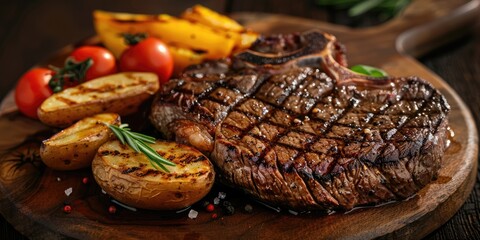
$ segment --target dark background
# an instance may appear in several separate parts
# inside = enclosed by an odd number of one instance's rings
[[[372,14],[358,18],[349,18],[344,10],[327,9],[316,6],[313,1],[305,0],[288,1],[284,0],[236,0],[224,1],[206,0],[202,1],[134,0],[93,0],[71,1],[49,0],[18,0],[5,2],[0,4],[0,100],[14,87],[17,80],[23,73],[37,63],[43,60],[56,50],[71,43],[77,42],[94,34],[92,23],[91,12],[95,9],[141,13],[167,13],[173,15],[177,15],[190,6],[199,3],[220,12],[227,13],[239,11],[255,11],[287,14],[359,27],[377,24],[381,22]],[[472,32],[418,59],[426,66],[439,75],[455,89],[470,108],[478,126],[480,121],[480,17]],[[477,181],[474,190],[466,202],[453,218],[444,225],[427,237],[427,239],[480,239],[480,179],[477,175]],[[22,235],[0,216],[0,239],[26,239]]]

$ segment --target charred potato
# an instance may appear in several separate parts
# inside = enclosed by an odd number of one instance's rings
[[[112,133],[105,124],[120,124],[120,116],[117,114],[109,113],[105,113],[82,119],[70,127],[65,129],[48,139],[43,141],[40,150],[40,155],[43,162],[49,167],[56,170],[74,170],[89,167],[99,147],[106,142],[112,137]]]
[[[136,152],[128,146],[114,140],[106,143],[100,147],[92,163],[92,167],[94,178],[101,188],[114,198],[130,206],[147,209],[162,210],[175,210],[189,206],[203,198],[210,190],[213,184],[215,175],[213,167],[209,160],[200,152],[193,148],[173,142],[158,141],[150,146],[162,156],[176,164],[176,166],[166,166],[169,172],[165,172],[160,169],[155,168],[144,154]]]
[[[92,80],[54,94],[45,100],[38,109],[38,116],[40,121],[48,125],[60,127],[69,125],[85,117],[104,112],[114,112],[123,116],[134,112],[138,109],[139,105],[151,96],[155,94],[159,87],[158,77],[152,73],[124,72],[103,77]]]

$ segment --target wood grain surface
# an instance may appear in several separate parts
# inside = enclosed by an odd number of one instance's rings
[[[341,33],[336,33],[338,34],[341,42],[346,42],[349,49],[349,56],[351,60],[350,62],[353,63],[357,62],[366,63],[369,61],[368,64],[380,66],[386,69],[390,72],[399,75],[408,75],[413,74],[408,71],[415,71],[416,75],[420,75],[424,77],[433,82],[436,86],[441,88],[445,92],[450,92],[449,88],[444,85],[443,83],[438,81],[438,77],[432,73],[416,63],[413,59],[406,57],[401,54],[395,55],[387,60],[373,60],[378,58],[378,55],[370,53],[376,51],[368,51],[364,48],[369,45],[357,45],[362,48],[358,48],[360,52],[363,51],[363,54],[367,54],[370,58],[363,58],[359,57],[356,59],[357,54],[355,51],[356,47],[355,46],[352,54],[352,44],[359,43],[366,36],[357,36],[349,40],[351,41],[342,39]],[[283,17],[277,18],[277,25],[270,22],[269,24],[271,28],[267,29],[268,26],[265,26],[265,23],[269,21],[273,21],[275,17],[265,15],[261,15],[255,14],[256,15],[249,14],[248,17],[251,17],[251,19],[256,19],[256,21],[251,22],[253,27],[264,27],[266,32],[272,32],[297,30],[301,30],[301,28],[298,28],[298,23],[299,19],[288,19],[287,17]],[[449,218],[451,213],[448,210],[449,214],[444,215],[441,213],[436,215],[428,216],[435,220],[435,223],[428,222],[424,222],[415,228],[410,229],[402,229],[398,232],[389,237],[395,237],[404,236],[401,234],[407,234],[407,236],[414,236],[415,238],[423,236],[437,226],[443,223]],[[252,215],[247,215],[245,219],[244,213],[239,216],[235,215],[238,221],[229,222],[229,220],[226,220],[220,224],[219,228],[225,228],[225,225],[234,224],[238,226],[243,226],[249,229],[254,228],[254,229],[246,233],[250,234],[241,235],[246,238],[256,236],[267,236],[264,234],[268,234],[272,233],[268,231],[264,232],[261,230],[266,230],[261,228],[255,228],[255,223],[254,221],[247,221],[252,219]],[[76,229],[69,229],[69,228],[58,231],[51,232],[45,231],[45,227],[40,224],[33,224],[32,226],[28,226],[29,230],[21,229],[19,230],[24,231],[42,232],[46,235],[40,235],[35,237],[59,237],[65,235],[80,238],[84,238],[89,235],[84,235],[77,233],[71,233],[77,231],[89,231],[83,228],[91,227],[93,226],[87,224],[82,228]],[[304,222],[304,218],[287,215],[279,215],[275,214],[275,217],[283,221],[287,221],[293,219],[299,222],[300,226],[304,226],[313,228],[317,228],[317,225],[312,225],[311,221]],[[82,172],[75,175],[66,181],[62,181],[62,183],[67,185],[61,185],[60,187],[52,189],[52,191],[56,191],[62,193],[63,191],[62,187],[68,186],[70,184],[81,188],[76,178],[80,178],[86,174],[88,175],[88,172]],[[471,88],[465,87],[468,86],[478,86],[478,80],[471,79],[467,82],[466,86],[462,84],[461,80],[457,80],[457,87],[461,89],[466,92],[470,92],[477,88]],[[86,209],[93,202],[97,201],[101,202],[103,200],[90,196],[89,194],[95,195],[99,191],[95,192],[95,189],[91,189],[82,194],[86,194],[89,200],[79,205],[84,207],[87,206]],[[457,99],[454,94],[446,94],[450,96],[449,98],[449,102],[458,102],[459,105],[453,107],[452,115],[458,115],[459,112],[462,112],[460,115],[464,115],[463,114],[462,110],[464,107]],[[277,236],[282,235],[288,236],[291,232],[289,226],[283,226],[280,224],[274,224],[277,228]],[[395,49],[396,43],[391,41],[389,42],[385,41],[382,45],[375,45],[371,44],[372,47],[376,46],[380,46],[380,48],[374,48],[382,50],[377,52],[384,52],[388,50],[387,48]],[[433,56],[428,56],[425,61],[429,64],[434,65],[435,63],[435,59],[439,59],[438,61],[446,62],[448,60],[442,59],[442,55],[437,52]],[[460,184],[460,189],[465,188],[467,190],[454,192],[452,196],[454,196],[458,199],[465,199],[468,193],[468,188],[471,186],[463,186]],[[335,216],[327,216],[327,223],[333,223],[330,228],[330,231],[334,231],[333,235],[338,229],[333,228],[338,224],[343,222],[335,218]],[[445,190],[445,186],[454,182],[456,180],[453,178],[449,180],[447,176],[447,180],[444,178],[440,178],[439,181],[440,181],[437,187],[441,190]],[[461,238],[461,236],[465,237],[476,235],[466,235],[469,231],[474,233],[479,230],[473,227],[473,230],[468,228],[461,233],[446,235],[443,236],[457,237]],[[439,206],[442,210],[447,209],[451,210],[459,207],[462,203],[462,201],[458,201],[450,204],[440,205]],[[476,133],[471,128],[470,131],[463,132],[457,130],[457,134],[460,132],[461,138],[463,137],[467,139],[472,137],[472,134],[476,138]],[[106,216],[107,220],[101,218],[101,222],[105,222],[117,226],[123,226],[124,222],[115,222],[120,219],[107,219],[110,218]],[[59,216],[63,220],[57,223],[59,224],[65,221],[69,222],[68,218],[66,218],[58,212],[54,212],[59,209],[50,209],[49,214],[53,214],[54,218]],[[362,209],[354,212],[348,215],[349,216],[363,218],[365,213],[366,212],[371,211],[371,209],[365,210]],[[466,117],[460,117],[460,121],[466,121],[464,126],[469,127],[467,126],[471,126],[472,119],[468,117],[468,112]],[[418,52],[413,51],[410,46],[403,46],[405,51],[411,54],[419,55],[423,53],[422,51]],[[323,27],[323,25],[315,22],[307,21],[303,21],[306,25],[303,27],[311,26],[312,24],[318,27]],[[450,71],[445,70],[445,74],[453,78],[454,79],[458,78],[458,74],[456,75],[454,74],[458,71]],[[228,229],[234,234],[238,234],[245,233],[241,231],[242,227],[239,227],[235,229]],[[23,223],[27,221],[33,219],[25,218],[20,217],[22,216],[17,216],[18,218],[16,223]],[[146,212],[148,218],[141,223],[149,223],[151,224],[150,220],[155,219],[155,216],[148,215]],[[40,190],[44,190],[41,186],[50,186],[48,183],[52,184],[52,182],[42,182],[41,184],[33,187],[40,187]],[[61,173],[50,172],[46,169],[46,174],[52,177],[59,176],[57,175]],[[194,233],[184,236],[191,238],[197,238],[203,236]],[[374,235],[370,235],[364,232],[359,232],[359,235],[355,235],[358,237],[364,236],[365,237],[371,237]],[[470,67],[470,64],[465,64],[464,71],[468,72],[475,68]],[[468,176],[464,179],[474,179],[477,171],[472,171],[470,176]],[[467,205],[474,209],[476,208],[478,213],[478,202],[473,202],[473,204]],[[174,230],[172,235],[165,235],[168,236],[179,236],[174,234],[178,231],[184,230],[184,226],[183,223],[179,230]],[[41,198],[36,200],[26,199],[27,200],[34,202],[40,206],[41,206]],[[51,219],[39,218],[34,217],[34,221],[48,221]],[[127,233],[124,237],[139,237],[134,233]],[[26,121],[23,126],[35,126],[35,123]],[[81,221],[87,221],[81,216],[75,216],[74,219]],[[478,55],[477,55],[470,56],[470,60],[474,61],[478,60]],[[431,15],[431,19],[441,17],[443,13],[437,13],[441,15],[434,15],[436,14]],[[30,181],[25,181],[23,184],[27,187],[32,187]],[[384,209],[394,208],[395,204],[390,204],[392,205],[383,206]],[[271,212],[265,211],[260,211],[260,217],[264,214],[271,214]],[[368,226],[365,226],[360,223],[358,225],[364,229],[366,229],[368,233]],[[427,40],[417,39],[418,42],[428,43],[428,36]],[[10,120],[13,118],[17,119],[18,116],[8,115]],[[101,213],[106,210],[99,208],[95,210]],[[212,225],[202,225],[201,223],[199,224],[203,227],[208,228]],[[418,229],[422,231],[412,233],[413,229]],[[20,127],[17,131],[22,132],[25,128]],[[246,225],[240,224],[244,221],[250,222]],[[466,97],[471,96],[475,101],[475,93]],[[136,217],[140,216],[135,216],[130,220],[137,221]],[[469,59],[463,59],[464,63],[468,63]],[[392,40],[394,36],[398,36],[398,32],[389,39]],[[458,48],[461,49],[456,51],[467,51],[462,48]],[[478,214],[477,215],[476,223],[478,227]],[[416,26],[421,23],[417,23],[409,27]],[[254,205],[256,209],[260,208],[262,207]],[[382,210],[382,213],[388,212],[388,210]],[[258,218],[258,213],[256,213],[254,218]],[[383,219],[381,218],[386,216],[382,214],[379,219]],[[323,228],[328,232],[329,227]],[[396,63],[394,64],[390,64],[390,60]],[[401,67],[394,67],[397,63]],[[375,34],[370,33],[371,35],[369,37],[375,36]],[[428,60],[428,57],[433,58],[434,60]],[[51,198],[51,196],[46,196],[43,198]],[[455,117],[451,121],[456,122]],[[398,211],[392,211],[396,214],[398,214]],[[191,223],[186,223],[185,225],[191,225]],[[281,23],[286,23],[286,25],[281,25]],[[328,24],[324,27],[328,29]],[[422,203],[422,201],[420,200],[416,202]],[[431,237],[435,239],[435,234]],[[213,233],[214,229],[209,231]],[[408,28],[400,28],[404,30]],[[29,176],[33,178],[35,175]],[[271,19],[267,21],[268,17]],[[459,234],[466,234],[464,235],[457,235]],[[344,29],[342,28],[335,28],[338,29]],[[279,18],[282,21],[278,21]],[[442,37],[442,34],[438,35]],[[383,54],[384,56],[389,54]],[[412,69],[411,66],[415,66]],[[452,155],[452,152],[448,153]],[[81,205],[85,203],[85,206]],[[466,215],[467,217],[472,215]],[[308,219],[311,217],[305,217]],[[456,231],[454,229],[450,231]],[[368,235],[360,235],[362,234],[366,234]],[[473,226],[475,223],[474,219]],[[18,227],[15,223],[13,224]],[[428,19],[424,21],[429,21]],[[471,55],[474,53],[469,53]],[[14,121],[17,123],[19,121]],[[27,178],[30,180],[32,178]],[[436,190],[434,188],[432,191]],[[32,127],[27,128],[31,129]],[[454,8],[452,5],[452,9]],[[257,21],[260,19],[261,21]],[[425,190],[428,192],[429,190]],[[419,196],[421,197],[421,193]],[[14,211],[13,209],[10,211]],[[300,237],[301,235],[297,235]],[[434,62],[427,62],[432,61]],[[477,109],[478,111],[478,104]],[[46,184],[48,185],[41,185]]]

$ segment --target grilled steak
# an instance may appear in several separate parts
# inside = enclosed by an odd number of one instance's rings
[[[393,200],[404,199],[414,194],[435,178],[440,167],[446,141],[448,105],[442,94],[428,83],[416,77],[398,78],[394,77],[372,78],[356,74],[345,68],[346,62],[341,45],[330,35],[313,31],[297,36],[263,38],[250,49],[229,59],[206,63],[191,67],[178,79],[172,80],[161,88],[152,106],[151,122],[168,138],[192,145],[210,156],[217,169],[219,179],[225,183],[241,189],[257,199],[276,205],[298,210],[319,209],[350,209],[356,206],[376,204]]]

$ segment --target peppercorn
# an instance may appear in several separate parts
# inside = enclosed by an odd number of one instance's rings
[[[252,205],[248,204],[244,207],[245,212],[250,213],[254,212],[253,211],[253,209]]]
[[[68,214],[71,213],[72,209],[73,208],[69,205],[64,205],[63,210],[64,212]]]
[[[88,184],[89,180],[89,178],[88,177],[84,177],[82,180],[83,185],[84,184]]]
[[[229,201],[224,201],[223,203],[223,207],[225,214],[229,215],[233,215],[235,211],[235,209]]]
[[[115,206],[114,205],[110,205],[112,206],[109,206],[108,210],[110,214],[115,214],[117,210]]]
[[[230,205],[231,206],[225,206],[224,209],[225,209],[225,213],[228,215],[233,215],[235,211],[235,208],[234,207]]]
[[[212,219],[217,219],[218,217],[219,216],[215,213],[214,212],[211,216]]]
[[[208,204],[206,207],[206,211],[209,212],[213,212],[215,207],[214,206],[213,204]]]

